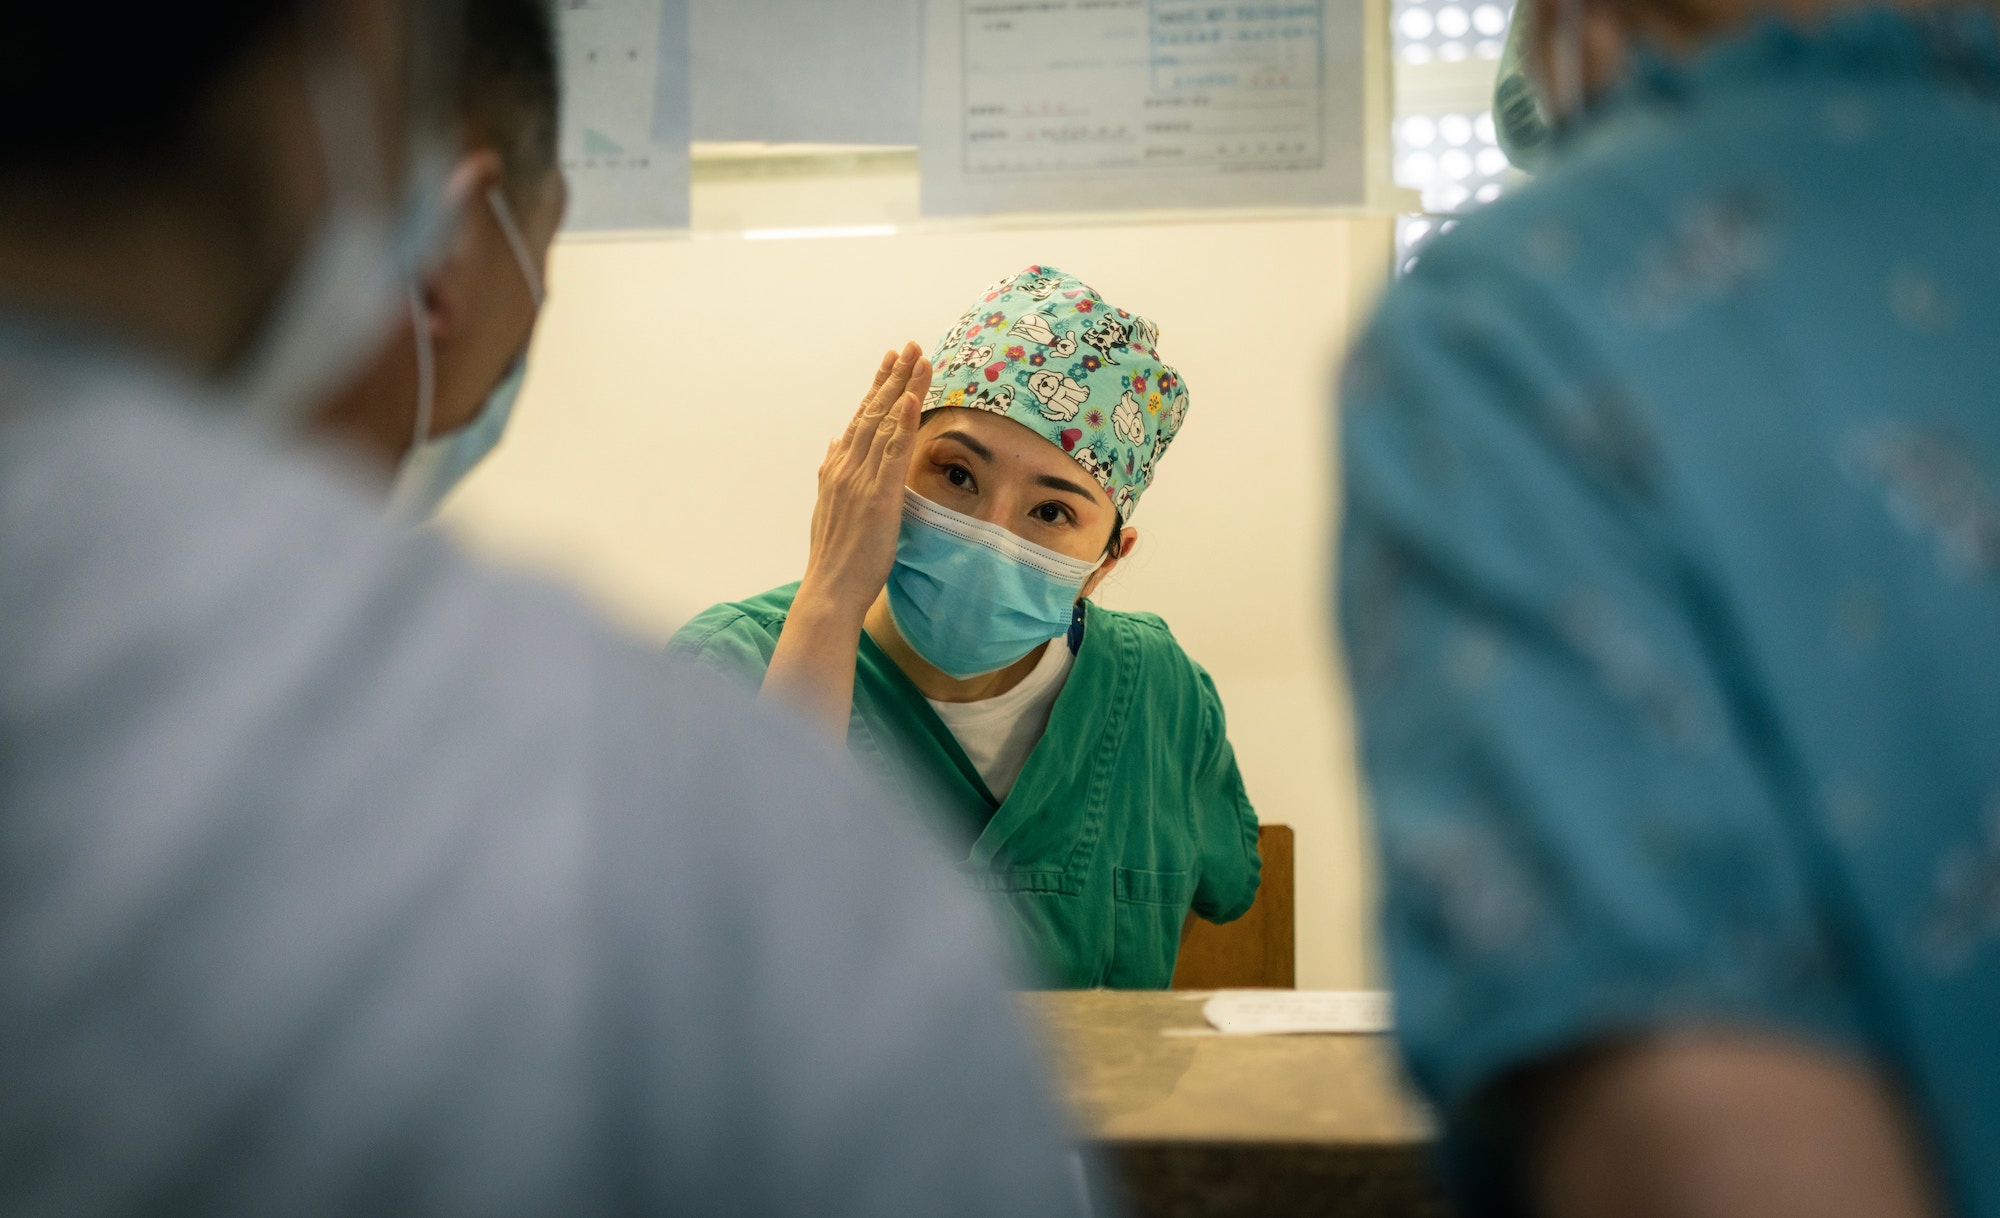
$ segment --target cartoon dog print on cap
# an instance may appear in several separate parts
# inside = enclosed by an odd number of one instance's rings
[[[1101,318],[1081,335],[1081,342],[1095,349],[1106,363],[1115,365],[1119,362],[1111,355],[1114,350],[1127,348],[1130,344],[1131,326],[1125,322],[1107,315]]]
[[[1037,313],[1029,313],[1016,320],[1010,332],[1011,337],[1048,347],[1058,358],[1067,358],[1075,353],[1078,339],[1072,334],[1057,335],[1044,315]]]
[[[963,369],[976,368],[992,358],[994,348],[990,345],[973,345],[969,344],[960,347],[946,364],[942,365],[938,370],[940,374],[947,374]]]
[[[957,321],[942,337],[936,350],[941,353],[950,349],[963,342],[976,318],[976,313],[968,312]]]
[[[1090,395],[1090,388],[1052,369],[1044,369],[1031,374],[1027,383],[1029,389],[1040,403],[1042,416],[1052,421],[1066,422],[1074,419]]]
[[[1139,445],[1145,443],[1145,406],[1128,390],[1113,411],[1112,420],[1112,429],[1119,438],[1132,445]]]
[[[1038,261],[989,286],[979,302],[956,319],[935,349],[936,376],[924,410],[961,406],[1001,414],[1043,436],[1087,471],[1128,518],[1150,485],[1162,456],[1188,414],[1188,394],[1176,371],[1160,362],[1158,327],[1140,315],[1114,306],[1080,278]]]
[[[1022,291],[1034,300],[1045,301],[1061,288],[1061,278],[1050,276],[1033,276],[1025,272],[1015,283],[1015,288]]]
[[[1010,385],[982,386],[967,396],[963,404],[965,407],[984,410],[1003,415],[1011,408],[1015,398],[1015,389]]]
[[[1109,487],[1115,468],[1115,461],[1099,458],[1094,445],[1086,445],[1073,453],[1074,459],[1101,485]]]

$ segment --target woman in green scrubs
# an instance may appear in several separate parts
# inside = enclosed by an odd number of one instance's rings
[[[1187,389],[1158,359],[1156,329],[1057,269],[1036,265],[991,287],[939,342],[935,368],[914,345],[885,356],[870,393],[822,467],[807,570],[801,582],[703,612],[674,637],[672,649],[741,679],[838,738],[916,804],[939,811],[967,881],[1000,897],[1044,983],[1056,987],[1166,988],[1190,914],[1225,923],[1249,909],[1260,881],[1256,817],[1243,789],[1215,686],[1154,614],[1105,610],[1087,598],[1137,543],[1129,519],[1187,413]]]

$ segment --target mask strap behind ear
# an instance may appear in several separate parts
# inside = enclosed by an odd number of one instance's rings
[[[533,302],[539,310],[544,300],[544,287],[528,246],[500,187],[496,185],[488,188],[486,199],[498,225],[511,248],[526,282]]]

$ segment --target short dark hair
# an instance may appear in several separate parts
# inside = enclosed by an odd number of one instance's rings
[[[53,0],[9,0],[0,6],[0,182],[49,174],[73,174],[99,168],[143,171],[178,161],[199,109],[244,55],[298,12],[302,0],[119,0],[90,4]]]
[[[465,6],[465,25],[458,93],[458,117],[474,138],[489,141],[503,159],[509,196],[518,204],[556,166],[560,94],[553,16],[549,0],[470,0]]]

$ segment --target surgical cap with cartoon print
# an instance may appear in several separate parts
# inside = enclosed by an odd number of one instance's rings
[[[1156,327],[1150,321],[1109,305],[1087,285],[1053,266],[1035,265],[993,285],[944,335],[932,353],[937,377],[922,410],[957,407],[985,409],[1022,423],[1065,451],[1106,490],[1123,519],[1129,520],[1153,478],[1156,466],[1185,420],[1189,395],[1177,372],[1159,362]]]

